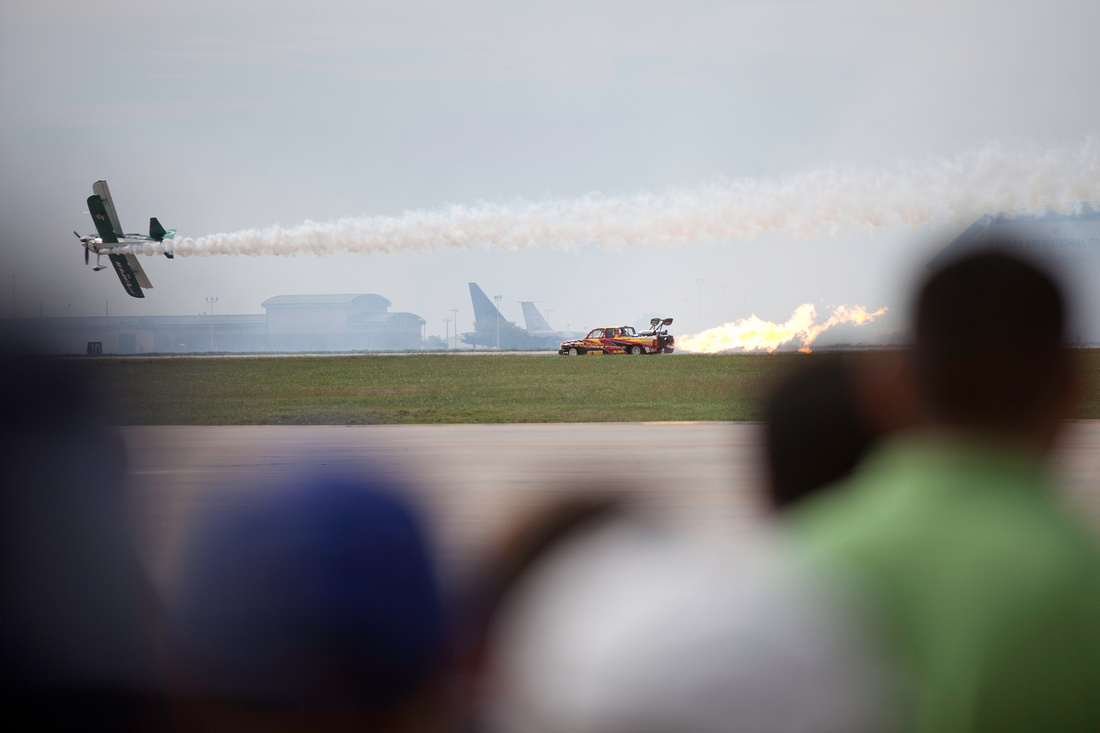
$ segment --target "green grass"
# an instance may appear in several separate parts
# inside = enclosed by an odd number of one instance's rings
[[[676,420],[750,420],[758,418],[758,401],[774,379],[800,360],[816,358],[797,354],[696,356],[590,356],[579,358],[548,356],[423,354],[277,358],[135,358],[73,359],[75,367],[90,377],[110,410],[112,423],[134,425],[185,425],[586,422]],[[1100,351],[1081,351],[1085,387],[1075,417],[1100,419]]]
[[[756,417],[755,403],[770,376],[794,355],[776,356],[587,356],[579,359],[553,356],[427,354],[276,358],[120,358],[75,360],[79,370],[86,371],[111,409],[114,423],[137,425],[174,424],[207,425],[268,424],[472,423],[682,420],[747,420]]]

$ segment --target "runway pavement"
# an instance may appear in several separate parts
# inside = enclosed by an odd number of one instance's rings
[[[702,535],[726,534],[747,538],[766,528],[764,508],[759,497],[761,432],[759,423],[627,423],[309,427],[295,426],[235,427],[122,427],[128,449],[137,538],[156,582],[168,584],[186,525],[191,515],[215,503],[253,502],[260,493],[326,472],[385,471],[406,480],[426,511],[448,574],[459,576],[522,514],[565,493],[610,488],[627,496],[657,517]],[[1100,421],[1069,422],[1053,462],[1067,484],[1066,501],[1100,527]]]

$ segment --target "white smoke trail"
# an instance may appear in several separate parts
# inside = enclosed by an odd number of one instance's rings
[[[1042,150],[991,144],[977,152],[904,164],[880,171],[829,168],[776,178],[724,180],[691,188],[622,196],[590,195],[576,199],[458,206],[432,211],[411,211],[398,216],[348,218],[328,223],[306,222],[294,228],[275,227],[173,240],[171,247],[177,255],[276,255],[390,252],[487,246],[511,250],[533,247],[564,250],[585,243],[611,246],[747,239],[761,232],[787,230],[801,237],[831,236],[846,231],[903,224],[912,228],[925,223],[967,223],[984,214],[1047,205],[1061,211],[1073,210],[1083,201],[1100,201],[1100,139],[1091,136],[1074,146]],[[162,243],[113,248],[115,253],[158,254],[164,250]]]

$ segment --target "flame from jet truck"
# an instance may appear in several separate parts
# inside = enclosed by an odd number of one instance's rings
[[[831,316],[822,323],[818,324],[815,306],[809,302],[799,306],[785,323],[775,323],[762,320],[755,315],[692,335],[682,336],[676,343],[682,352],[705,354],[739,351],[747,352],[762,351],[769,353],[796,340],[800,345],[799,351],[809,353],[814,342],[820,335],[834,326],[846,323],[861,325],[868,323],[887,312],[888,308],[884,307],[869,313],[864,307],[843,305],[835,308]]]

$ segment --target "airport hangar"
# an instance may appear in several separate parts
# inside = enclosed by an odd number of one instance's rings
[[[407,350],[421,348],[424,319],[413,313],[389,311],[391,301],[378,294],[333,294],[329,295],[278,295],[262,302],[265,314],[219,315],[51,317],[5,319],[9,327],[34,339],[49,354],[85,354],[91,351],[107,354],[222,352]]]

